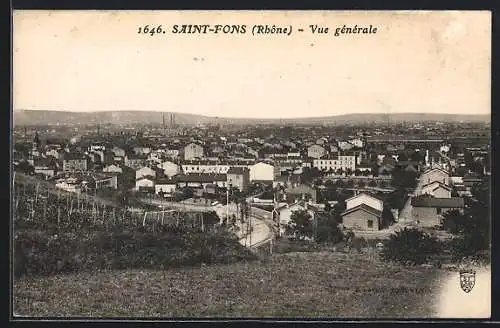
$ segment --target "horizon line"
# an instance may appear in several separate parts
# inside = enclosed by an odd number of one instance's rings
[[[283,118],[275,117],[259,118],[261,117],[231,117],[215,115],[201,114],[181,112],[157,110],[135,110],[131,109],[121,110],[112,109],[100,110],[90,110],[86,111],[47,109],[13,109],[13,112],[20,111],[30,111],[34,112],[38,111],[82,114],[117,112],[131,112],[138,113],[142,112],[147,113],[165,113],[199,116],[216,119],[257,120],[283,120],[306,119],[318,119],[354,115],[382,115],[380,116],[389,115],[438,115],[461,116],[491,116],[491,111],[489,114],[485,113],[481,114],[461,114],[442,112],[393,112],[371,113],[367,112],[353,113],[335,114],[319,116],[300,116]]]

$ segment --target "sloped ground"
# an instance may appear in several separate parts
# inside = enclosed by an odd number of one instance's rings
[[[363,257],[337,253],[322,252],[318,253],[302,253],[276,254],[266,260],[223,265],[216,265],[158,271],[136,270],[84,273],[43,278],[23,278],[14,282],[14,312],[19,315],[48,316],[108,316],[187,317],[294,317],[407,318],[434,317],[440,281],[446,272],[435,269],[419,267],[408,268],[397,265],[390,265]]]

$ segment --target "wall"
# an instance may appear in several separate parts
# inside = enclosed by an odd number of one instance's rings
[[[375,215],[362,210],[358,210],[343,216],[342,221],[343,226],[350,229],[356,230],[371,231],[375,231],[379,230],[379,220]],[[373,227],[371,228],[368,227],[368,220],[373,220]]]
[[[263,163],[258,163],[250,167],[250,181],[258,180],[259,181],[273,181],[274,179],[274,167],[271,165]]]
[[[418,226],[427,227],[432,227],[440,224],[440,221],[438,217],[436,208],[430,207],[412,207],[412,217],[415,222],[419,221],[418,222]],[[446,212],[443,209],[442,213]]]

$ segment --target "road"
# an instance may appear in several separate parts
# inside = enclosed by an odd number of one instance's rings
[[[251,208],[251,212],[249,220],[242,224],[238,219],[239,230],[237,234],[240,238],[239,242],[247,247],[254,247],[264,243],[272,238],[272,230],[265,214],[269,212],[254,208]],[[140,200],[145,203],[179,209],[179,210],[200,212],[215,211],[219,217],[223,218],[228,215],[226,214],[239,216],[236,204],[232,203],[228,205],[221,205],[215,206],[199,204],[177,202],[163,201],[159,199],[150,199],[144,198]],[[249,229],[251,232],[248,236],[244,232]],[[251,222],[252,230],[248,226],[248,222]],[[247,197],[247,201],[248,201],[255,196]]]

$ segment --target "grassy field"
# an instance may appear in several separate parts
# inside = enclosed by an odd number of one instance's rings
[[[435,303],[439,291],[437,287],[444,272],[433,268],[416,267],[412,268],[386,264],[357,255],[327,252],[276,254],[266,260],[175,269],[163,271],[133,270],[85,273],[47,277],[32,277],[20,278],[14,282],[14,312],[18,315],[47,316],[89,316],[204,317],[288,317],[413,318],[435,316]]]

